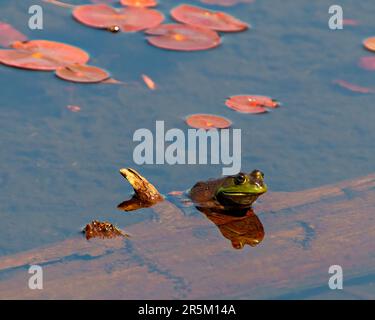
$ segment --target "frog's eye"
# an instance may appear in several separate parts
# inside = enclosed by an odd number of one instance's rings
[[[253,176],[259,179],[261,178],[263,179],[264,177],[264,173],[262,171],[258,170],[254,170],[252,173]]]
[[[235,179],[234,182],[235,180],[235,184],[239,185],[244,183],[246,181],[246,177],[243,173],[239,173],[234,179]]]

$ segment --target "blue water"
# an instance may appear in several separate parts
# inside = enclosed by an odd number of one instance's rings
[[[29,6],[37,1],[2,0],[0,7],[0,21],[8,22],[32,39],[47,39],[69,43],[87,50],[91,56],[91,64],[107,69],[115,79],[126,82],[129,86],[113,85],[81,85],[58,80],[52,73],[27,71],[0,66],[0,213],[2,228],[0,235],[0,255],[10,254],[58,241],[76,235],[81,226],[96,218],[110,221],[121,226],[141,222],[152,215],[147,209],[144,215],[120,213],[115,206],[131,193],[131,188],[117,172],[120,167],[132,167],[138,169],[164,193],[174,190],[185,190],[199,180],[221,175],[222,165],[150,165],[141,167],[133,163],[133,150],[136,144],[132,139],[134,131],[140,128],[155,129],[155,120],[164,120],[167,128],[188,129],[183,118],[192,113],[211,113],[224,116],[233,121],[233,127],[242,129],[242,170],[247,171],[258,168],[265,172],[267,183],[271,191],[295,191],[337,182],[374,172],[375,111],[374,95],[354,93],[331,84],[334,79],[342,79],[362,86],[375,87],[374,72],[358,68],[359,57],[372,55],[361,46],[362,39],[375,35],[375,1],[341,1],[345,18],[359,20],[358,26],[332,31],[328,27],[330,1],[259,0],[251,5],[240,5],[222,9],[253,25],[251,30],[241,33],[223,35],[223,45],[213,50],[187,53],[166,51],[147,45],[143,33],[127,34],[114,34],[85,27],[74,21],[69,10],[44,3],[44,30],[32,30],[27,27]],[[247,115],[238,113],[224,106],[225,97],[237,94],[257,94],[270,96],[282,102],[282,107],[264,115]],[[140,77],[142,73],[149,75],[159,87],[155,92],[146,88]],[[163,0],[158,9],[167,14],[177,1]],[[78,114],[66,109],[66,105],[78,105],[83,109]],[[198,4],[198,0],[184,2]]]

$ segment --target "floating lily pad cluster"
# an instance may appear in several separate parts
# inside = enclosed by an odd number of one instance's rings
[[[164,15],[153,7],[157,6],[157,0],[121,0],[120,3],[125,7],[117,8],[108,5],[119,1],[90,0],[94,4],[80,5],[71,5],[55,0],[43,0],[67,8],[71,8],[74,19],[87,26],[114,32],[133,32],[144,31],[150,44],[157,47],[169,50],[188,51],[206,50],[217,47],[222,42],[218,32],[240,32],[249,28],[248,24],[226,13],[185,4],[179,5],[171,10],[170,15],[177,23],[163,24]],[[44,40],[29,40],[21,33],[8,24],[0,23],[0,45],[11,47],[0,51],[0,62],[8,66],[32,70],[54,71],[56,76],[67,81],[86,83],[96,83],[100,82],[113,83],[120,83],[118,80],[112,79],[107,71],[87,64],[90,58],[88,53],[81,49],[64,43]],[[276,108],[279,104],[269,97],[256,95],[243,95],[228,98],[225,104],[230,108],[238,112],[255,114],[267,112],[271,108]],[[186,118],[186,122],[190,127],[207,129],[231,127],[232,122],[226,118],[215,115],[205,114],[195,114]],[[206,1],[206,3],[218,5],[228,6],[243,2],[252,2],[248,0],[214,1]],[[156,85],[148,75],[142,75],[143,81],[150,90],[156,90]],[[78,108],[67,108],[73,112],[79,112]]]
[[[63,43],[45,40],[14,41],[10,46],[11,49],[6,49],[0,50],[0,62],[8,66],[32,70],[49,71],[55,71],[56,76],[64,80],[76,82],[92,83],[104,81],[110,77],[109,73],[103,69],[85,64],[90,60],[89,54],[80,48]]]
[[[156,1],[132,1],[129,0],[120,2],[128,7],[116,8],[103,3],[76,6],[73,10],[73,16],[76,20],[85,25],[96,28],[105,29],[114,32],[118,31],[127,32],[131,32],[144,31],[148,35],[147,40],[152,45],[164,49],[182,51],[193,51],[210,49],[218,46],[221,42],[220,35],[216,32],[237,32],[246,30],[250,25],[228,14],[219,11],[215,11],[195,6],[183,4],[172,9],[170,13],[172,18],[178,22],[177,24],[161,24],[164,20],[164,15],[156,10],[147,7],[153,7],[157,5]]]
[[[241,113],[255,114],[264,113],[268,112],[268,109],[272,109],[276,108],[280,106],[279,102],[271,98],[266,96],[254,95],[239,95],[230,97],[225,101],[225,105],[229,108]],[[188,116],[185,120],[188,125],[194,128],[200,128],[208,130],[208,129],[217,128],[221,129],[230,127],[232,123],[229,119],[222,117],[214,115],[206,114],[193,114],[195,115]]]

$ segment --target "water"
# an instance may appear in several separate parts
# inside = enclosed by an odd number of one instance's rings
[[[375,3],[371,1],[343,1],[344,17],[359,20],[359,26],[333,31],[327,27],[329,2],[259,0],[254,3],[221,9],[251,24],[254,28],[242,33],[223,35],[223,44],[214,50],[187,53],[166,51],[147,45],[143,33],[127,34],[113,34],[88,28],[72,20],[69,10],[44,4],[44,31],[32,31],[27,28],[29,6],[37,2],[2,0],[0,20],[8,22],[23,32],[31,39],[46,39],[65,42],[81,47],[90,53],[92,64],[109,70],[114,78],[129,83],[129,86],[111,85],[82,85],[61,81],[51,73],[26,71],[0,66],[0,126],[1,130],[0,175],[0,214],[2,222],[0,237],[0,255],[11,254],[75,236],[81,227],[93,219],[108,220],[121,226],[125,226],[151,219],[151,210],[124,215],[115,206],[128,196],[132,189],[117,172],[120,167],[135,167],[164,193],[174,190],[185,190],[199,180],[221,176],[222,165],[153,165],[139,167],[133,163],[132,154],[136,143],[132,141],[133,132],[140,128],[154,129],[156,120],[164,120],[167,128],[179,128],[186,131],[185,116],[195,113],[212,113],[232,119],[235,128],[242,128],[242,169],[246,171],[258,168],[265,172],[267,183],[271,191],[295,191],[315,187],[365,175],[374,172],[375,109],[372,95],[352,93],[332,84],[332,80],[341,79],[368,87],[375,87],[373,72],[360,69],[357,64],[360,57],[372,54],[361,47],[362,39],[375,35],[374,19]],[[282,102],[282,107],[268,114],[255,116],[237,113],[224,106],[226,96],[249,93],[269,95]],[[158,84],[158,91],[149,91],[140,80],[140,74],[148,74]],[[177,2],[164,0],[158,8],[166,14]],[[66,105],[78,105],[83,109],[78,114],[66,109]],[[195,5],[199,1],[184,1]]]

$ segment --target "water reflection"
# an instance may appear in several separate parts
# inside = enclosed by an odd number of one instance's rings
[[[196,208],[200,211],[212,222],[216,225],[224,237],[231,241],[233,248],[238,249],[242,249],[246,245],[253,247],[257,246],[263,239],[265,234],[263,225],[258,217],[251,208],[241,215],[239,212],[229,212],[225,214],[212,211],[208,209],[200,208]]]
[[[197,207],[195,208],[204,214],[207,218],[209,220],[217,226],[222,236],[230,241],[234,249],[243,249],[247,245],[254,247],[258,245],[264,239],[265,233],[263,225],[258,217],[252,209],[226,212],[220,211],[220,212],[207,208]],[[134,196],[130,199],[124,201],[118,205],[118,209],[125,211],[132,211],[153,206],[153,203],[143,201],[136,196]],[[180,212],[176,212],[176,214],[181,214]]]

